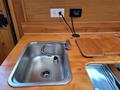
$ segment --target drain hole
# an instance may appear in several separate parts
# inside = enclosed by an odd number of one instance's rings
[[[53,61],[53,63],[58,64],[59,62],[59,60],[57,56],[54,56]]]
[[[50,76],[50,71],[45,71],[41,73],[41,77],[44,78],[49,78]]]

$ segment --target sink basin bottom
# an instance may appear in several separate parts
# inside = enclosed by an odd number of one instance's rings
[[[27,72],[23,72],[21,73],[22,70],[19,70],[16,75],[15,78],[17,78],[17,82],[18,81],[22,83],[25,83],[30,82],[28,83],[33,82],[44,82],[48,81],[46,82],[55,81],[53,82],[59,81],[64,79],[63,73],[62,73],[63,71],[61,67],[61,63],[62,64],[60,59],[58,55],[57,57],[59,58],[58,60],[60,61],[56,62],[53,60],[54,56],[54,55],[52,56],[37,56],[31,59],[30,62],[30,64],[29,62],[26,69],[28,70],[24,70]],[[20,69],[22,69],[21,67]],[[62,76],[59,76],[60,75]]]

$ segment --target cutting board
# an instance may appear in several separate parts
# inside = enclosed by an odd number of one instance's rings
[[[120,54],[120,38],[114,37],[102,37],[100,43],[104,43],[104,45],[100,47],[102,47],[102,49],[104,48],[104,52],[106,55],[113,55]],[[105,49],[104,47],[106,46],[106,47]]]
[[[83,56],[90,57],[102,56],[109,55],[113,55],[120,54],[120,38],[114,37],[102,37],[98,38],[82,38],[76,39],[76,42]]]
[[[81,39],[77,39],[76,42],[82,54],[83,55],[87,57],[100,56],[104,56],[104,54],[99,44],[98,42],[97,44],[97,39],[83,38],[79,38]]]

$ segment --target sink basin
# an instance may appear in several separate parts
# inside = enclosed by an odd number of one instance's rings
[[[116,77],[111,70],[109,66],[114,64],[88,64],[86,67],[87,72],[90,78],[95,89],[96,90],[120,90],[120,83]]]
[[[68,60],[67,54],[67,50],[65,48],[67,44],[65,43],[67,42],[31,42],[31,43],[27,45],[27,46],[24,50],[15,66],[8,79],[8,82],[10,86],[15,87],[31,86],[44,85],[64,85],[70,82],[71,80],[71,73]]]

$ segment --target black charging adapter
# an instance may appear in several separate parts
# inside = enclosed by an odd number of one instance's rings
[[[70,17],[81,17],[82,13],[82,9],[72,9],[74,8],[70,9],[69,14]]]

